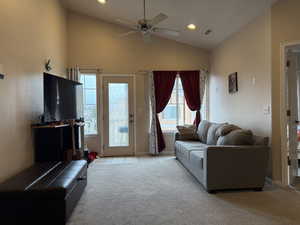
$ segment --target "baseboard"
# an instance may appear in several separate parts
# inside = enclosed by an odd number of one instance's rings
[[[175,154],[175,152],[173,151],[164,151],[159,154],[161,156],[174,156]],[[152,156],[151,153],[147,152],[137,152],[136,151],[135,156]]]
[[[281,181],[277,180],[273,180],[272,178],[268,177],[266,177],[265,180],[266,183],[273,186],[281,188],[287,188],[288,186],[283,185]]]

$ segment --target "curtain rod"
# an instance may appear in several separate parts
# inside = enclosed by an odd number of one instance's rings
[[[147,74],[152,71],[156,71],[154,70],[140,70],[136,72],[142,74]],[[209,71],[208,70],[204,68],[200,68],[199,71],[203,71],[209,73]],[[177,72],[183,71],[185,70],[175,70],[173,71],[179,71]],[[195,70],[197,70],[196,68]],[[188,69],[187,71],[189,71]]]
[[[78,66],[79,70],[86,71],[97,71],[99,73],[104,73],[104,69],[95,67],[86,67]],[[154,71],[156,70],[139,70],[137,71],[129,74],[144,75],[148,75],[149,72]],[[204,68],[203,68],[198,69],[201,71],[204,71],[208,73],[210,72],[208,70]],[[115,73],[113,74],[124,74],[124,72],[120,73],[113,72]],[[177,71],[179,72],[184,70],[175,70],[173,71]],[[195,70],[197,70],[196,68]]]
[[[78,66],[79,70],[88,71],[97,71],[98,73],[102,73],[103,71],[103,69],[102,68],[92,67],[85,67],[79,66],[79,68]]]

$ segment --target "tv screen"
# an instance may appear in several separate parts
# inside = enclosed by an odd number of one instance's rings
[[[83,93],[82,84],[80,83],[69,80],[49,74],[44,73],[44,118],[45,122],[65,121],[66,120],[79,119],[83,117]]]

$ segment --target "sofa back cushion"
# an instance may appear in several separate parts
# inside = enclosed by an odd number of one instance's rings
[[[207,144],[210,145],[216,145],[219,137],[220,137],[219,133],[217,133],[217,130],[221,127],[222,127],[227,124],[226,123],[222,124],[216,123],[212,123],[209,128],[208,130],[207,137]]]
[[[199,125],[198,128],[197,132],[198,136],[198,137],[201,142],[206,144],[207,142],[207,136],[208,130],[211,124],[209,121],[203,120],[202,120]]]
[[[217,140],[217,145],[253,145],[254,143],[252,131],[248,130],[236,129],[238,130],[234,130],[227,134],[227,135],[219,137],[218,142]]]
[[[188,125],[184,126],[178,126],[176,127],[180,135],[180,139],[183,140],[198,140],[198,136],[196,132],[197,130],[196,126],[194,125]]]
[[[241,129],[241,128],[233,124],[230,124],[226,123],[222,126],[220,126],[216,132],[216,135],[220,137],[220,136],[224,136],[228,134],[232,131],[234,130]]]

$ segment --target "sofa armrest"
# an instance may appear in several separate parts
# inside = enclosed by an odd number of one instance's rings
[[[269,147],[265,146],[207,146],[204,151],[204,171],[207,185],[207,189],[211,190],[232,188],[233,187],[238,188],[239,186],[252,188],[259,187],[263,187],[265,180],[268,162]]]

